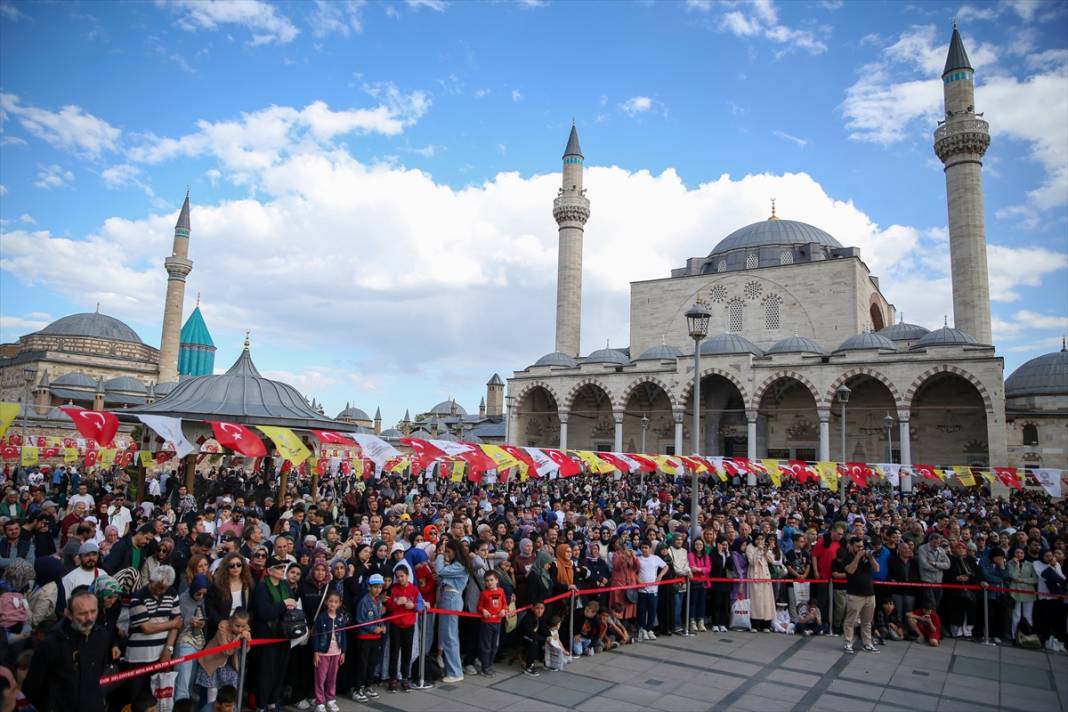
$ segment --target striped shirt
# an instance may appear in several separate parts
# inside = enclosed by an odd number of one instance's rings
[[[166,622],[180,616],[180,608],[178,597],[169,590],[159,597],[154,597],[147,586],[133,594],[129,602],[130,616],[130,633],[126,653],[126,660],[131,663],[156,663],[160,658],[170,631],[166,630],[154,633],[141,633],[141,626],[147,623],[157,624]]]

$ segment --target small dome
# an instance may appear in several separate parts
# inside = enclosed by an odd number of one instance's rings
[[[577,367],[578,363],[574,358],[561,352],[552,352],[538,359],[533,365],[538,366],[563,367]]]
[[[36,333],[59,336],[80,336],[137,343],[142,343],[141,339],[128,325],[113,317],[96,312],[76,314],[63,317],[51,323]]]
[[[961,330],[951,327],[945,326],[925,335],[912,345],[911,350],[943,346],[954,346],[973,345],[977,344],[977,339]]]
[[[104,382],[105,391],[119,391],[144,394],[147,390],[143,383],[133,377],[123,376],[110,379]]]
[[[381,432],[381,438],[393,439],[397,438],[404,437],[403,433],[399,430],[394,428],[389,428],[391,429],[386,429]]]
[[[709,256],[715,255],[741,248],[754,248],[763,246],[804,244],[815,243],[834,248],[840,248],[841,244],[827,232],[806,223],[775,218],[751,224],[736,230],[718,243]]]
[[[820,346],[810,339],[798,335],[794,335],[778,342],[769,348],[765,353],[769,355],[774,354],[792,354],[794,353],[823,355],[824,351]]]
[[[622,351],[617,349],[606,348],[597,350],[591,353],[583,359],[583,364],[594,364],[603,363],[607,364],[628,365],[630,361],[629,356]]]
[[[96,389],[96,381],[82,372],[71,372],[59,377],[52,381],[52,386],[76,387]]]
[[[919,325],[900,322],[884,328],[875,333],[885,337],[893,341],[916,341],[931,332],[926,328]]]
[[[350,406],[341,411],[335,418],[336,420],[345,419],[361,421],[370,421],[371,419],[366,412],[359,408]]]
[[[760,356],[764,353],[761,349],[745,338],[737,334],[725,333],[710,338],[701,344],[700,351],[702,355],[724,355],[749,353]]]
[[[1005,381],[1005,397],[1068,395],[1068,351],[1063,347],[1060,351],[1049,353],[1027,361],[1015,370]]]
[[[877,349],[882,350],[897,351],[896,346],[886,337],[874,332],[863,332],[847,338],[835,351],[835,353],[851,351]]]
[[[441,415],[467,415],[467,411],[454,400],[447,400],[436,405],[428,412],[432,414]]]
[[[673,360],[683,355],[682,351],[676,347],[664,344],[660,344],[647,349],[638,356],[637,361],[652,360]]]

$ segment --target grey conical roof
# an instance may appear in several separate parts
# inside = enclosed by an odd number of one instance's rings
[[[565,158],[570,155],[573,155],[583,157],[579,142],[579,140],[576,126],[573,123],[563,157]]]
[[[879,330],[877,333],[893,341],[914,341],[921,338],[930,332],[930,330],[920,325],[906,323],[902,321]]]
[[[190,221],[190,212],[189,193],[187,191],[175,228],[176,230],[183,229],[188,232],[191,228]]]
[[[381,414],[380,408],[376,407],[376,411],[374,419],[377,420],[381,420],[382,417]]]
[[[504,384],[500,376],[495,372],[489,381],[488,381],[487,385],[492,386],[503,386]]]
[[[954,25],[943,76],[953,70],[964,69],[973,70],[965,50],[961,36],[955,24]]]

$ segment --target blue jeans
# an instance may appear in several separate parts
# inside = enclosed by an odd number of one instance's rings
[[[460,655],[460,646],[458,629],[459,617],[452,615],[439,615],[439,642],[442,652],[445,676],[454,677],[463,677]],[[461,594],[457,592],[443,592],[437,603],[437,608],[459,611],[463,610],[463,600]]]
[[[176,673],[176,677],[174,689],[174,699],[177,700],[193,698],[193,686],[194,674],[198,663],[195,659],[180,664],[174,668]],[[196,648],[190,645],[182,643],[177,645],[174,653],[174,657],[179,657],[196,652]]]
[[[673,609],[674,625],[675,629],[683,629],[683,615],[686,599],[686,595],[685,591],[676,591],[674,594],[674,605]]]
[[[572,654],[576,657],[582,656],[591,646],[591,640],[588,638],[579,636],[577,640],[573,641],[572,646]]]
[[[657,593],[638,592],[638,622],[639,628],[648,631],[652,631],[656,624],[657,600]]]

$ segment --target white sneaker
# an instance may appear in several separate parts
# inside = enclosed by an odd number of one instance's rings
[[[465,678],[462,676],[455,676],[457,677],[449,676],[444,676],[441,680],[442,684],[443,683],[449,684],[462,682]]]
[[[657,638],[654,632],[650,630],[651,631],[647,631],[647,639],[650,640],[656,640]]]
[[[297,704],[297,709],[302,710],[307,710],[311,708],[313,704],[313,701],[308,699],[301,699]]]
[[[635,639],[636,641],[641,642],[647,640],[646,631],[643,629],[639,629],[637,635]]]
[[[326,702],[327,709],[331,712],[340,712],[340,709],[336,701],[337,700],[330,700]]]
[[[327,712],[325,704],[317,704],[314,709],[314,712]]]
[[[464,667],[464,673],[468,675],[477,675],[479,671],[474,665],[468,665]]]

